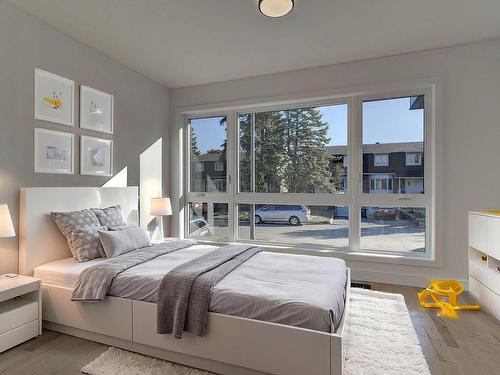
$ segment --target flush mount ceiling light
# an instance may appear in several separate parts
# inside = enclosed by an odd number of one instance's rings
[[[259,0],[259,11],[264,15],[268,17],[275,18],[281,17],[286,15],[291,12],[294,6],[294,0]]]

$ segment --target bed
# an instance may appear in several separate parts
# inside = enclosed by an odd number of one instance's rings
[[[41,278],[43,283],[43,311],[44,327],[130,350],[221,373],[234,374],[318,374],[341,375],[344,361],[342,347],[345,317],[349,308],[350,270],[341,267],[338,260],[313,257],[263,252],[254,256],[217,284],[213,291],[206,335],[201,337],[186,333],[180,341],[169,336],[156,334],[156,310],[155,291],[162,272],[188,259],[213,250],[213,246],[197,245],[176,253],[163,256],[156,261],[143,264],[126,271],[117,278],[104,301],[98,304],[84,304],[70,301],[71,294],[79,274],[86,268],[103,260],[78,263],[70,258],[64,239],[48,216],[50,210],[67,211],[90,207],[103,207],[116,204],[121,205],[128,223],[137,223],[137,188],[26,188],[21,190],[20,266],[21,273]],[[342,299],[335,295],[325,306],[321,299],[330,292],[328,287],[319,283],[323,273],[338,284],[343,283]],[[286,279],[273,264],[282,264],[292,284],[279,289]],[[276,296],[276,290],[284,292],[281,299]],[[299,307],[293,299],[305,302]],[[343,278],[337,276],[344,271]]]

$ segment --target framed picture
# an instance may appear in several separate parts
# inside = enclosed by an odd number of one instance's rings
[[[80,159],[81,169],[80,173],[83,175],[108,176],[113,176],[113,141],[111,140],[104,139],[86,136],[81,136],[80,151]]]
[[[70,133],[61,132],[38,128],[35,128],[34,141],[34,173],[74,174],[74,136]]]
[[[70,126],[74,126],[74,81],[65,78],[39,69],[35,69],[34,94],[34,119],[47,121]]]
[[[80,88],[80,128],[111,134],[113,133],[113,104],[114,100],[113,95],[108,94],[83,85]]]

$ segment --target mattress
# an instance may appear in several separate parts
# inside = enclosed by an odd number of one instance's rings
[[[331,333],[340,322],[344,308],[346,283],[347,279],[345,261],[336,258],[263,252],[257,254],[231,272],[214,287],[210,303],[210,311],[223,314],[311,329]],[[114,296],[156,303],[158,287],[164,275],[177,266],[213,250],[216,246],[202,245],[195,245],[188,248],[165,255],[126,270],[115,278],[108,294]],[[75,286],[79,275],[84,269],[103,261],[102,258],[80,264],[71,257],[46,264],[35,269],[34,276],[40,278],[44,283],[71,288]]]

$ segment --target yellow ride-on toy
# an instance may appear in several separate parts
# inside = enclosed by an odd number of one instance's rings
[[[442,310],[437,315],[455,319],[459,318],[456,312],[458,310],[469,310],[476,311],[480,310],[480,305],[462,305],[458,303],[458,297],[464,290],[460,282],[456,280],[433,280],[427,288],[421,292],[417,293],[420,305],[425,308],[439,308]],[[425,302],[430,297],[433,302]]]

